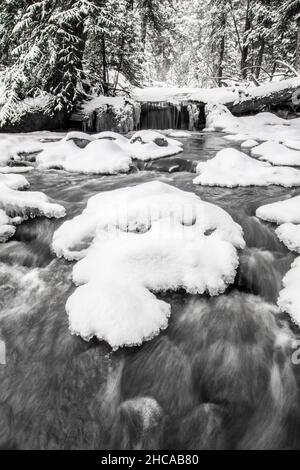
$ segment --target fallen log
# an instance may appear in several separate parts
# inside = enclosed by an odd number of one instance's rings
[[[287,106],[295,111],[300,109],[300,77],[297,77],[280,82],[265,84],[251,90],[248,95],[241,96],[240,99],[233,102],[225,103],[226,107],[235,115],[238,116],[261,112],[267,110],[271,110],[278,105]]]

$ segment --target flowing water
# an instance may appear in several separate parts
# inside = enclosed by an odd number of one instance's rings
[[[263,223],[255,217],[256,207],[300,192],[277,187],[260,188],[256,187],[228,189],[192,186],[193,174],[187,171],[172,173],[162,171],[173,165],[172,160],[166,160],[149,169],[137,168],[131,175],[101,176],[71,174],[61,171],[30,172],[28,176],[32,190],[41,190],[66,207],[68,219],[81,213],[88,199],[98,192],[158,179],[174,185],[181,189],[195,192],[205,200],[212,202],[227,210],[244,229],[247,247],[240,255],[240,264],[235,283],[226,293],[215,298],[187,295],[181,292],[161,296],[172,304],[172,315],[168,329],[155,339],[138,347],[111,353],[109,346],[95,340],[88,343],[70,334],[65,309],[65,301],[74,289],[71,279],[72,263],[54,257],[50,247],[53,233],[62,220],[35,219],[22,224],[11,241],[0,245],[0,335],[6,346],[6,365],[0,365],[0,444],[1,448],[42,449],[208,449],[300,448],[300,366],[292,363],[291,341],[299,338],[298,330],[292,325],[286,315],[277,313],[276,302],[283,278],[295,257],[277,239],[272,225]],[[185,141],[182,160],[205,160],[214,156],[219,149],[229,146],[220,134],[199,134]],[[179,159],[179,169],[186,167]]]

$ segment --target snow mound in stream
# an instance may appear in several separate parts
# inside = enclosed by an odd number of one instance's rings
[[[300,288],[299,290],[300,282],[300,257],[298,257],[292,265],[291,270],[287,274],[283,280],[283,285],[284,287],[280,293],[278,301],[278,306],[280,307],[281,311],[289,313],[293,321],[300,327]]]
[[[258,208],[256,212],[256,216],[260,218],[269,222],[274,222],[278,224],[289,223],[300,224],[300,196],[296,196],[285,200],[265,205]]]
[[[284,243],[290,251],[295,251],[300,254],[300,225],[296,225],[291,223],[285,223],[287,224],[283,224],[276,229],[276,233],[280,241]]]
[[[282,224],[276,229],[276,233],[279,239],[291,250],[300,253],[300,195],[292,198],[274,203],[265,205],[257,209],[256,215],[262,219],[271,222]],[[300,284],[300,256],[292,265],[291,269],[287,274],[283,280],[283,288],[279,294],[278,305],[281,311],[289,313],[293,321],[300,326],[300,292],[299,288]]]
[[[15,225],[19,224],[25,220],[38,216],[42,216],[59,218],[65,216],[65,209],[61,206],[57,204],[51,203],[46,195],[40,192],[22,191],[18,191],[14,189],[17,185],[12,177],[19,178],[21,177],[17,175],[0,175],[0,242],[4,242],[14,235],[15,231]],[[6,176],[8,181],[1,179],[1,176]],[[28,187],[28,182],[24,179],[26,182]]]
[[[56,143],[48,144],[46,148],[38,155],[36,161],[39,168],[55,168],[63,169],[70,172],[93,173],[98,174],[116,174],[120,172],[128,172],[132,163],[129,153],[124,150],[114,141],[107,139],[96,140],[88,141],[88,145],[83,148],[78,147],[72,139],[68,138]],[[82,137],[75,137],[83,141]]]
[[[141,131],[134,134],[130,140],[123,136],[113,132],[102,132],[97,134],[91,135],[80,132],[74,131],[67,134],[65,138],[58,142],[48,143],[44,145],[44,150],[37,156],[36,160],[38,167],[43,169],[48,168],[62,169],[72,172],[103,174],[115,174],[129,171],[132,165],[132,159],[150,160],[172,155],[182,152],[182,144],[161,134],[154,131]]]
[[[281,167],[274,167],[270,164],[266,162],[260,162],[233,148],[222,149],[213,159],[204,162],[200,162],[197,166],[195,171],[200,174],[194,180],[194,184],[213,186],[229,187],[244,186],[257,186],[280,185],[286,187],[300,186],[300,171],[291,168]]]
[[[275,165],[300,166],[300,151],[293,150],[288,148],[284,145],[277,142],[268,141],[252,149],[251,154],[256,157],[259,157],[260,160],[267,161]]]
[[[2,174],[0,171],[0,185],[4,185],[12,189],[18,190],[19,189],[23,189],[29,187],[29,184],[27,180],[24,176],[15,174]]]
[[[238,264],[237,249],[245,247],[241,227],[233,221],[229,214],[215,205],[202,201],[195,195],[157,181],[101,193],[91,198],[82,214],[63,224],[55,233],[53,239],[53,248],[58,256],[79,260],[73,270],[73,280],[78,287],[68,300],[66,305],[71,331],[87,340],[94,336],[109,343],[113,349],[139,344],[157,335],[161,329],[166,328],[170,314],[170,304],[156,298],[153,292],[183,289],[189,293],[216,295],[225,291],[228,284],[233,282]]]

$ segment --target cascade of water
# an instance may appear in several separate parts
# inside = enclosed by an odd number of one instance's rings
[[[201,106],[194,103],[186,103],[176,104],[165,102],[146,102],[141,105],[141,110],[140,125],[141,129],[182,129],[194,131],[199,130],[204,127],[205,124],[201,118],[204,111],[201,113]]]

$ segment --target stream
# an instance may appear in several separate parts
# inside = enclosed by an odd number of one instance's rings
[[[140,347],[124,349],[112,353],[108,345],[96,340],[88,342],[70,334],[64,304],[75,288],[71,279],[73,263],[55,257],[51,250],[52,236],[63,220],[39,218],[22,223],[9,243],[0,244],[0,337],[5,344],[6,364],[0,365],[0,447],[20,449],[290,449],[300,448],[300,365],[293,364],[291,347],[285,347],[289,337],[298,340],[300,336],[287,315],[277,312],[276,303],[283,277],[296,257],[280,243],[274,232],[275,226],[259,221],[255,216],[256,208],[262,205],[300,194],[300,189],[288,189],[277,186],[237,188],[202,187],[193,185],[194,174],[188,171],[169,172],[136,168],[135,172],[126,175],[108,176],[85,175],[56,170],[42,171],[33,170],[26,175],[33,191],[42,191],[67,209],[67,219],[80,214],[89,198],[97,193],[157,179],[187,191],[193,191],[202,198],[225,209],[243,228],[247,246],[240,254],[240,264],[234,285],[218,297],[188,295],[182,292],[161,294],[173,307],[168,329]],[[178,156],[183,160],[202,161],[214,157],[217,151],[233,145],[224,139],[222,133],[194,133],[190,139],[184,139],[184,152]]]

